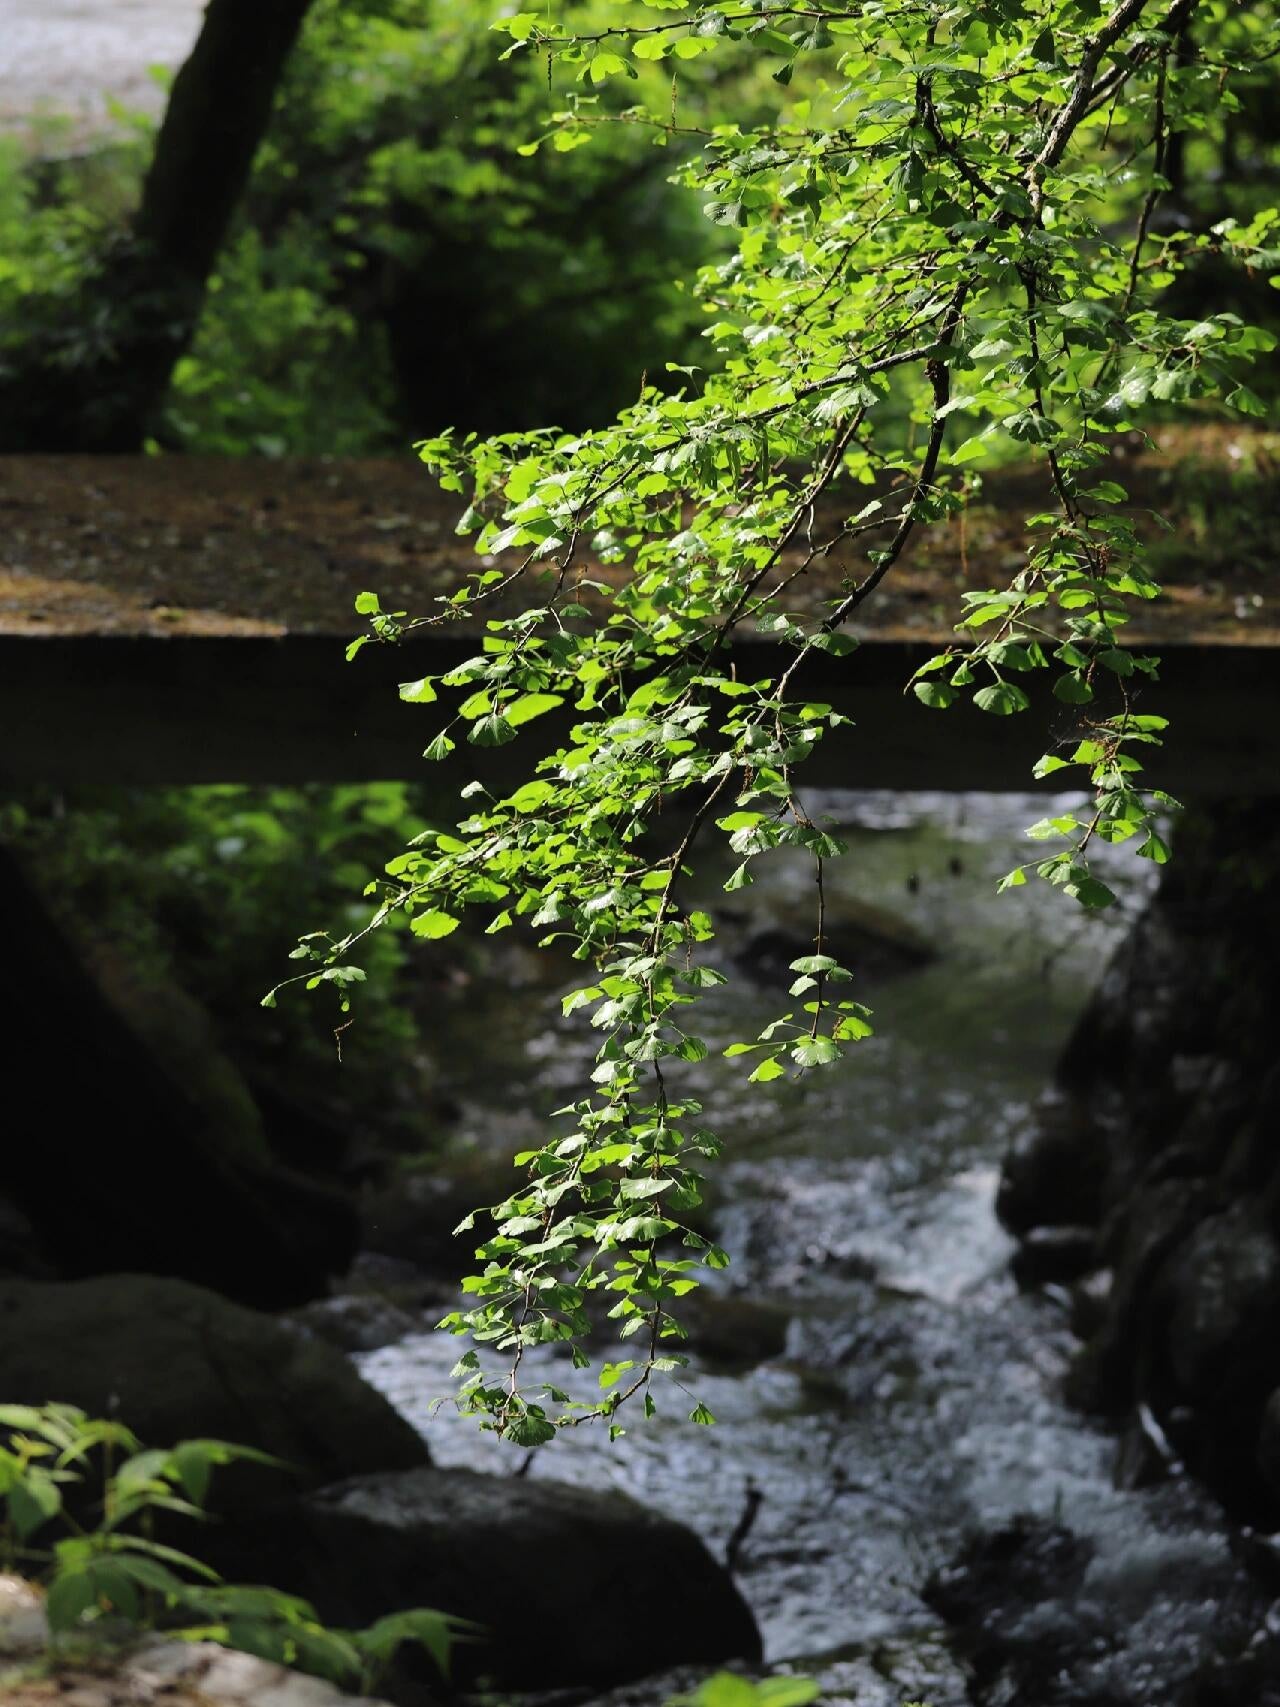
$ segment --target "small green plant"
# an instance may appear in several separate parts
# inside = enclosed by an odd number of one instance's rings
[[[804,1677],[781,1676],[762,1680],[747,1679],[728,1672],[720,1672],[705,1680],[694,1693],[673,1698],[666,1707],[803,1707],[819,1698],[820,1686],[812,1680]]]
[[[466,1622],[426,1608],[398,1611],[357,1632],[327,1628],[307,1601],[270,1587],[227,1585],[208,1564],[155,1538],[155,1518],[165,1513],[200,1519],[214,1469],[240,1460],[278,1466],[279,1461],[255,1449],[212,1439],[185,1440],[171,1449],[144,1449],[132,1431],[116,1420],[94,1419],[70,1404],[0,1405],[0,1569],[33,1578],[44,1587],[50,1636],[55,1653],[71,1641],[124,1642],[161,1627],[175,1638],[216,1642],[362,1690],[370,1689],[403,1642],[417,1643],[446,1675],[453,1643],[466,1636]],[[91,1492],[95,1474],[101,1494]]]
[[[821,1699],[821,1685],[811,1678],[800,1676],[780,1676],[759,1680],[745,1678],[729,1672],[719,1672],[704,1680],[693,1693],[669,1698],[664,1707],[804,1707]],[[925,1702],[905,1702],[902,1707],[929,1707]]]

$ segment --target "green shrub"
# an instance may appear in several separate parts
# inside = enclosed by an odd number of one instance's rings
[[[424,1647],[446,1676],[451,1648],[472,1627],[448,1615],[422,1609],[399,1611],[358,1632],[329,1629],[306,1601],[268,1587],[228,1585],[201,1560],[154,1539],[153,1521],[164,1513],[200,1517],[214,1469],[235,1461],[277,1462],[253,1449],[215,1440],[188,1440],[168,1450],[147,1448],[120,1422],[92,1418],[72,1405],[50,1404],[40,1407],[0,1404],[0,1568],[33,1577],[45,1587],[47,1617],[55,1656],[68,1642],[128,1643],[144,1631],[163,1629],[175,1637],[220,1643],[362,1690],[371,1689],[402,1643]],[[88,1505],[88,1488],[96,1476],[101,1496]]]

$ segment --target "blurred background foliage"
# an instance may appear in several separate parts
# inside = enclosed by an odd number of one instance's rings
[[[222,454],[368,454],[403,450],[413,438],[448,424],[485,433],[557,423],[577,430],[606,420],[670,362],[706,361],[699,312],[685,285],[699,266],[723,250],[731,235],[703,218],[697,193],[670,183],[679,152],[635,125],[607,126],[588,147],[520,154],[517,146],[539,135],[548,107],[546,62],[525,53],[503,61],[489,6],[466,0],[317,0],[290,64],[247,197],[217,268],[194,345],[178,364],[156,448]],[[20,339],[41,301],[53,312],[133,206],[153,136],[152,123],[119,112],[112,139],[74,154],[47,120],[32,145],[0,140],[0,320]],[[1208,104],[1202,129],[1175,140],[1161,222],[1197,230],[1257,211],[1280,164],[1280,107],[1274,61],[1239,86],[1238,99]],[[759,55],[719,55],[680,64],[678,96],[681,124],[751,123],[787,99],[823,101],[823,86],[802,74],[784,95]],[[1255,321],[1274,322],[1280,299],[1265,281],[1208,256],[1174,287],[1186,314],[1230,308]],[[655,66],[636,84],[592,98],[621,108],[628,99],[665,100],[666,73]],[[1123,114],[1114,133],[1117,214],[1125,200]],[[584,24],[617,10],[605,0],[581,0],[567,9]],[[84,326],[86,348],[103,328]]]
[[[366,454],[394,450],[446,422],[488,433],[556,422],[577,428],[604,421],[638,392],[642,376],[699,356],[699,314],[683,284],[729,237],[702,217],[697,196],[668,184],[676,154],[636,127],[614,126],[589,149],[520,155],[516,147],[538,134],[547,113],[546,64],[527,55],[503,62],[489,7],[467,0],[317,0],[288,68],[271,131],[213,281],[195,345],[177,368],[159,448],[231,454]],[[135,120],[126,135],[91,152],[59,157],[56,126],[37,136],[37,157],[10,141],[0,159],[0,315],[71,293],[86,261],[128,213],[146,164],[151,126]],[[681,68],[681,115],[749,117],[773,88],[766,70]],[[572,9],[584,18],[617,10],[593,0]]]
[[[210,1039],[257,1081],[402,1150],[434,1143],[440,1121],[435,1099],[436,1072],[409,988],[410,974],[428,1005],[442,994],[421,952],[411,967],[412,940],[400,926],[375,933],[362,957],[369,976],[352,1026],[335,1001],[292,1001],[264,1011],[260,998],[279,978],[296,938],[322,920],[346,930],[366,917],[360,891],[381,870],[389,850],[425,827],[412,787],[392,782],[345,786],[29,789],[0,803],[0,839],[18,852],[63,929],[117,997],[147,993],[146,1009],[130,1015],[144,1030],[177,989],[196,996],[211,1025]]]
[[[701,315],[686,286],[698,267],[723,252],[732,235],[703,218],[697,192],[671,184],[680,151],[650,130],[623,123],[602,128],[588,147],[516,152],[542,131],[549,104],[545,60],[523,53],[505,61],[490,26],[497,9],[469,0],[316,0],[278,96],[275,119],[211,285],[196,340],[177,366],[156,449],[224,454],[367,454],[397,451],[446,423],[487,434],[555,423],[577,430],[606,420],[671,363],[706,362]],[[53,313],[133,206],[153,137],[152,123],[117,111],[112,139],[73,154],[47,120],[33,145],[0,140],[0,323],[21,339],[41,301]],[[1261,205],[1280,165],[1277,61],[1268,61],[1229,98],[1206,100],[1201,128],[1174,140],[1159,225],[1203,231],[1227,216],[1247,220]],[[816,72],[802,72],[784,92],[762,55],[749,51],[680,63],[678,90],[660,67],[645,67],[640,82],[588,97],[621,111],[629,100],[677,101],[681,125],[751,124],[790,100],[822,106],[828,95]],[[1267,282],[1209,254],[1173,287],[1182,313],[1233,310],[1256,322],[1275,322],[1280,298]],[[1115,157],[1116,215],[1127,204],[1124,113],[1106,142]],[[610,0],[571,0],[566,11],[584,26],[617,18]],[[552,106],[589,98],[558,75]],[[1233,28],[1251,29],[1257,18],[1244,6]],[[86,348],[103,328],[83,326]]]

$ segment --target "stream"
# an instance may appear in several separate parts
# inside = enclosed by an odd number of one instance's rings
[[[866,904],[893,912],[937,958],[864,983],[877,1030],[840,1069],[750,1088],[736,1062],[704,1065],[708,1122],[726,1138],[714,1220],[733,1265],[709,1282],[786,1313],[786,1350],[746,1369],[718,1367],[694,1355],[683,1385],[660,1392],[658,1417],[628,1416],[622,1441],[590,1427],[533,1455],[529,1475],[620,1489],[691,1525],[721,1557],[752,1485],[764,1496],[738,1559],[738,1580],[760,1623],[768,1662],[819,1676],[827,1699],[896,1707],[906,1699],[962,1707],[967,1682],[920,1590],[930,1572],[955,1557],[966,1534],[1027,1514],[1064,1524],[1093,1548],[1083,1581],[1035,1611],[1090,1635],[1063,1700],[1166,1703],[1220,1630],[1227,1602],[1243,1593],[1218,1508],[1180,1477],[1132,1493],[1113,1486],[1116,1440],[1065,1406],[1058,1393],[1072,1344],[1062,1292],[1020,1295],[1007,1272],[1012,1246],[992,1213],[1000,1159],[1010,1136],[1045,1086],[1066,1033],[1154,872],[1141,861],[1102,851],[1122,905],[1103,916],[1082,914],[1041,883],[996,897],[995,879],[1027,855],[1024,825],[1055,806],[1042,797],[840,794],[815,799],[850,844],[850,857],[829,868],[828,903],[834,930]],[[519,1147],[576,1082],[589,1053],[582,1028],[555,1018],[559,1006],[511,989],[489,1001],[454,1089],[463,1109],[462,1135],[481,1148]],[[426,1436],[437,1462],[510,1473],[525,1455],[479,1433],[446,1402],[456,1341],[417,1334],[360,1358],[360,1368]],[[723,948],[781,926],[808,935],[812,868],[778,853],[764,860]],[[775,994],[739,978],[706,1023],[725,1042],[778,1012]],[[664,1695],[657,1681],[608,1698],[648,1706]],[[690,1393],[711,1407],[717,1427],[689,1424]],[[573,1386],[562,1358],[555,1379]]]

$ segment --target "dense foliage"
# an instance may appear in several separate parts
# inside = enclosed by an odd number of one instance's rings
[[[476,1342],[458,1364],[466,1403],[492,1428],[530,1445],[638,1395],[652,1409],[654,1375],[680,1367],[678,1299],[728,1256],[687,1223],[715,1138],[701,1126],[689,1070],[709,1053],[694,1016],[699,992],[718,983],[712,918],[684,898],[695,845],[718,831],[741,860],[726,888],[751,883],[753,861],[778,847],[807,850],[814,867],[813,952],[794,961],[789,1006],[757,1036],[731,1046],[759,1082],[836,1063],[871,1028],[850,969],[827,952],[823,870],[844,848],[807,810],[798,768],[846,720],[805,691],[813,658],[856,652],[855,621],[920,531],[962,511],[990,461],[1013,452],[1039,462],[1044,496],[1028,555],[1006,583],[967,595],[955,642],[925,663],[911,685],[925,716],[964,701],[995,717],[1027,712],[1039,679],[1051,682],[1056,734],[1035,771],[1090,790],[1086,807],[1031,826],[1036,849],[1003,886],[1040,878],[1089,909],[1114,899],[1089,863],[1094,844],[1124,842],[1163,862],[1162,816],[1173,804],[1143,769],[1161,740],[1156,660],[1125,644],[1130,606],[1158,594],[1123,487],[1102,468],[1110,435],[1187,407],[1264,412],[1248,370],[1276,341],[1228,309],[1185,315],[1178,290],[1205,261],[1265,275],[1280,266],[1273,207],[1203,228],[1162,214],[1176,158],[1217,133],[1270,58],[1274,9],[1215,0],[950,4],[943,0],[746,0],[734,5],[647,0],[584,32],[551,10],[503,18],[509,56],[551,65],[554,110],[528,146],[565,150],[622,127],[699,147],[680,175],[738,246],[698,280],[713,357],[673,394],[650,384],[611,426],[584,434],[542,430],[487,441],[441,433],[421,446],[428,467],[469,502],[463,521],[482,553],[521,552],[511,572],[489,565],[427,615],[384,611],[372,591],[358,601],[377,641],[489,611],[482,648],[457,670],[403,685],[402,698],[446,712],[426,757],[507,745],[535,726],[528,778],[511,793],[471,782],[455,832],[426,834],[389,866],[372,919],[356,933],[303,942],[307,982],[356,976],[350,955],[388,920],[407,915],[417,935],[442,940],[475,908],[494,932],[520,924],[570,944],[589,976],[565,1001],[602,1035],[592,1080],[540,1147],[517,1158],[521,1183],[487,1215],[468,1307],[447,1323]],[[724,50],[753,52],[771,67],[780,110],[768,123],[689,124],[671,102],[612,110],[596,98],[658,64],[675,79]],[[535,1347],[582,1340],[603,1305],[626,1343],[587,1399],[522,1370]],[[568,737],[546,754],[536,720],[560,707],[571,712]],[[749,635],[769,637],[784,661],[762,676]]]
[[[178,363],[157,441],[164,449],[233,454],[354,454],[389,451],[448,420],[487,430],[556,418],[580,425],[606,420],[637,393],[643,371],[696,348],[697,311],[681,281],[725,242],[700,216],[696,199],[667,187],[671,154],[622,129],[593,150],[522,154],[514,146],[537,126],[545,99],[545,68],[531,60],[503,63],[495,51],[488,11],[464,0],[316,0],[289,65],[251,186],[211,281],[193,347]],[[135,202],[155,130],[149,121],[116,113],[124,131],[87,151],[70,146],[54,120],[36,133],[34,160],[18,142],[0,139],[0,372],[44,324],[58,326],[66,361],[86,362],[116,334],[113,306],[75,307],[87,274],[122,231]],[[687,106],[711,119],[759,106],[768,77],[725,66],[684,91]],[[603,22],[611,13],[604,0],[579,0],[574,15]],[[662,70],[647,72],[650,94],[666,89]]]

